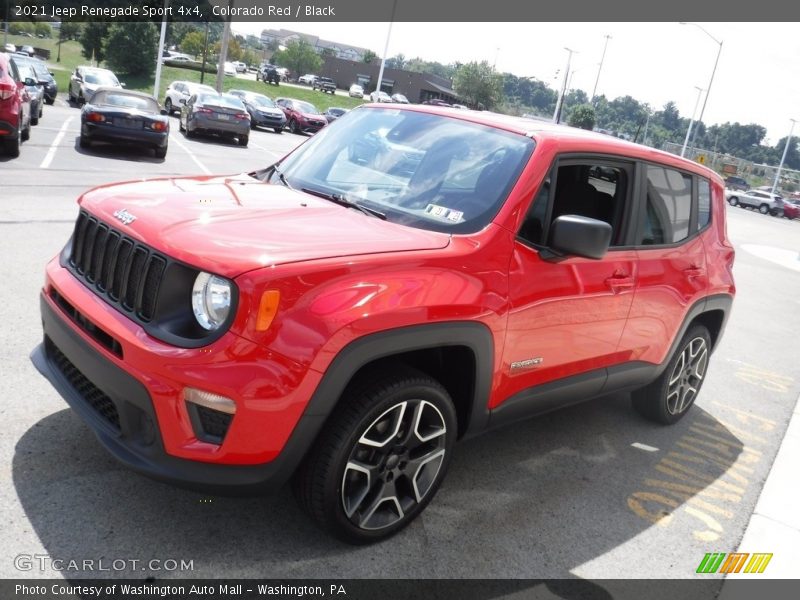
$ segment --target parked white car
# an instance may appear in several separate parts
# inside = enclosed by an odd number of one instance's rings
[[[247,72],[247,65],[243,62],[238,61],[231,63],[233,64],[235,68],[237,73],[243,73]]]
[[[224,74],[227,76],[236,76],[237,74],[237,70],[235,65],[231,62],[225,62],[224,65]]]
[[[391,97],[385,92],[381,91],[375,91],[370,94],[370,101],[377,103],[392,103],[393,101]]]
[[[318,77],[317,75],[310,74],[306,74],[299,77],[297,82],[300,84],[312,85]]]
[[[727,200],[731,206],[738,206],[757,209],[761,214],[770,214],[774,216],[782,216],[783,212],[783,204],[782,197],[767,191],[761,190],[757,190],[739,191],[726,189],[725,194]]]
[[[168,87],[165,94],[164,107],[168,114],[172,114],[181,110],[181,106],[186,103],[191,96],[201,92],[216,93],[216,90],[210,86],[187,81],[173,81]]]
[[[362,86],[358,84],[352,84],[349,89],[349,97],[363,98],[364,94],[364,91]]]

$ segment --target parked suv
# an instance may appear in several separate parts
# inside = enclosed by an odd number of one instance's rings
[[[116,76],[112,71],[105,69],[87,66],[78,66],[71,76],[68,86],[68,102],[74,102],[81,106],[90,100],[95,91],[100,87],[124,87],[125,84],[119,82]]]
[[[724,183],[726,188],[733,190],[740,190],[744,191],[749,189],[750,186],[747,184],[746,180],[740,177],[734,176],[729,176],[724,179]]]
[[[31,128],[31,99],[24,82],[15,64],[7,53],[0,53],[0,141],[4,144],[6,153],[14,157],[19,157],[22,141],[29,139]]]
[[[312,90],[318,90],[332,94],[335,94],[336,89],[336,85],[334,81],[327,77],[319,77],[313,81],[312,86]]]
[[[744,208],[752,208],[756,209],[763,214],[770,214],[773,216],[782,216],[782,212],[783,206],[782,197],[767,191],[759,190],[752,190],[741,192],[726,190],[725,195],[731,206],[740,206]]]
[[[278,87],[280,84],[281,77],[276,67],[270,64],[266,64],[261,66],[256,75],[256,81],[261,80],[267,83],[273,83]]]
[[[360,543],[383,539],[403,528],[426,507],[443,480],[457,440],[563,406],[607,394],[631,391],[634,405],[646,418],[669,425],[687,415],[708,375],[710,354],[719,344],[734,295],[733,248],[726,236],[723,182],[717,174],[691,161],[602,135],[488,113],[413,106],[355,108],[340,125],[324,130],[275,164],[253,173],[212,178],[166,178],[104,186],[81,195],[75,231],[62,252],[47,265],[41,304],[45,341],[32,353],[33,362],[118,459],[144,474],[196,488],[272,489],[291,478],[296,496],[317,524],[346,541]],[[616,171],[614,178],[596,178],[597,166]]]
[[[170,115],[177,111],[180,113],[182,105],[186,104],[193,95],[200,93],[205,93],[216,94],[216,90],[211,86],[188,81],[172,81],[165,92],[164,107],[168,114]]]

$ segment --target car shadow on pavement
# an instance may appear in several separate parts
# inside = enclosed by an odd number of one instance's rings
[[[238,138],[231,138],[210,134],[198,134],[191,138],[188,138],[183,132],[179,132],[182,138],[185,143],[198,143],[208,145],[223,146],[231,148],[240,148],[242,151],[248,149],[239,145]]]
[[[40,542],[53,559],[192,560],[192,571],[142,571],[142,563],[119,571],[63,573],[68,577],[224,577],[543,578],[575,578],[574,569],[608,553],[654,527],[667,527],[711,541],[719,533],[710,521],[694,520],[681,511],[702,509],[708,490],[729,472],[745,450],[741,440],[700,406],[669,429],[648,423],[631,410],[629,395],[622,394],[561,410],[458,444],[444,485],[424,514],[396,537],[374,546],[356,547],[340,543],[316,528],[297,506],[288,488],[264,497],[237,498],[202,495],[150,480],[116,463],[71,409],[60,410],[34,424],[16,444],[13,460],[13,482],[23,508]],[[565,589],[560,597],[610,597],[601,589],[581,596],[579,585],[574,594]],[[643,451],[630,445],[641,441],[659,451]],[[624,564],[606,577],[624,577]],[[704,443],[697,431],[709,432],[708,448]],[[695,443],[699,451],[693,454],[683,447]],[[722,518],[710,511],[711,520]]]
[[[109,158],[133,162],[141,162],[157,164],[163,163],[165,159],[155,157],[152,149],[134,145],[99,142],[93,142],[90,148],[81,148],[79,136],[74,139],[74,148],[76,152],[82,155],[100,156],[105,158]]]

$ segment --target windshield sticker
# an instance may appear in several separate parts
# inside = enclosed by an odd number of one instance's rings
[[[450,208],[432,204],[428,204],[425,210],[425,213],[435,217],[447,220],[453,222],[460,222],[463,216],[463,212],[449,209]]]

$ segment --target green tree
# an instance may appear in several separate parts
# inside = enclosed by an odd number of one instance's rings
[[[303,40],[289,42],[285,50],[276,52],[273,56],[274,63],[287,68],[294,74],[299,75],[306,73],[312,73],[318,71],[322,64],[322,59],[315,51],[312,46]]]
[[[191,31],[184,36],[180,44],[181,50],[185,53],[196,57],[201,54],[202,54],[204,46],[205,38],[204,32],[198,31]]]
[[[405,69],[406,57],[401,53],[393,57],[386,59],[386,67],[396,69]]]
[[[596,120],[595,111],[591,104],[585,103],[573,107],[569,113],[567,120],[568,125],[588,130],[593,130]]]
[[[94,58],[98,64],[102,62],[104,58],[104,42],[108,34],[110,27],[109,23],[97,22],[89,22],[84,25],[80,35],[79,42],[82,47],[82,54],[85,58],[90,60]]]
[[[48,23],[40,22],[35,23],[35,33],[37,36],[42,36],[46,38],[52,38],[52,27]]]
[[[79,40],[82,32],[82,27],[80,23],[66,21],[62,21],[59,33],[59,41]]]
[[[453,81],[454,90],[465,103],[475,107],[482,106],[487,109],[494,107],[503,99],[503,79],[487,61],[481,62],[472,62],[461,65],[455,74]]]
[[[369,64],[370,63],[374,60],[378,58],[377,54],[374,51],[370,50],[366,50],[362,58],[362,62]]]
[[[112,25],[104,44],[105,60],[109,67],[116,71],[132,75],[140,75],[149,76],[154,72],[158,42],[158,32],[156,26],[149,22],[136,22]]]

